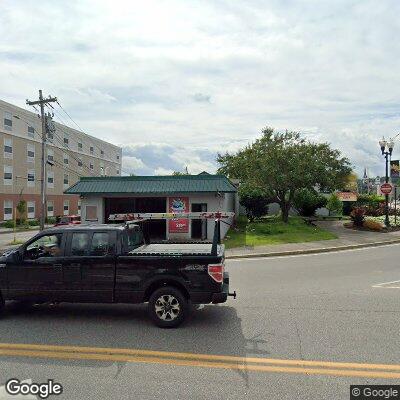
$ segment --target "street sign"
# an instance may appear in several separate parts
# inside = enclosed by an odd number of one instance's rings
[[[384,183],[380,186],[380,190],[382,194],[387,195],[388,195],[392,192],[393,188],[392,184],[388,183]]]

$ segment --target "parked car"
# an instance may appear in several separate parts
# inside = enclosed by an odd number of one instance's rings
[[[62,302],[121,303],[148,303],[148,313],[156,325],[163,328],[176,327],[184,321],[192,304],[224,303],[229,295],[236,297],[236,293],[229,293],[229,276],[224,267],[224,246],[220,244],[219,220],[216,224],[213,243],[150,244],[145,242],[144,237],[139,225],[132,223],[105,225],[72,225],[53,227],[41,232],[19,248],[4,254],[0,258],[0,310],[4,308],[6,300],[18,300],[31,303]]]
[[[81,224],[81,217],[78,215],[70,215],[66,216],[60,216],[56,217],[56,223],[54,226],[73,225],[77,225]]]

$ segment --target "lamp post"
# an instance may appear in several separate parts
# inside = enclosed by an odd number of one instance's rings
[[[386,141],[384,137],[379,142],[382,154],[385,158],[385,182],[388,183],[389,181],[389,175],[388,170],[389,158],[392,154],[393,149],[394,147],[394,143],[393,139]],[[385,223],[386,227],[390,227],[389,216],[389,195],[385,193]]]

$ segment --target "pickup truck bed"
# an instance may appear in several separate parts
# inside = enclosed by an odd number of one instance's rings
[[[163,244],[146,244],[139,247],[129,252],[129,254],[134,255],[157,255],[161,256],[166,255],[210,255],[211,244],[188,243],[170,244],[165,243]],[[222,246],[218,246],[218,253],[217,257],[222,256],[223,252]]]

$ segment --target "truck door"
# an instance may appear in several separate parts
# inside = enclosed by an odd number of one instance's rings
[[[58,300],[60,293],[63,289],[62,268],[62,261],[65,238],[65,234],[59,233],[49,233],[34,238],[26,245],[19,260],[9,264],[7,268],[9,297],[15,299],[35,301],[45,301]]]
[[[96,231],[92,233],[88,249],[89,261],[82,264],[81,269],[82,278],[81,283],[81,296],[85,302],[113,302],[114,284],[116,260],[116,247],[117,231]]]

